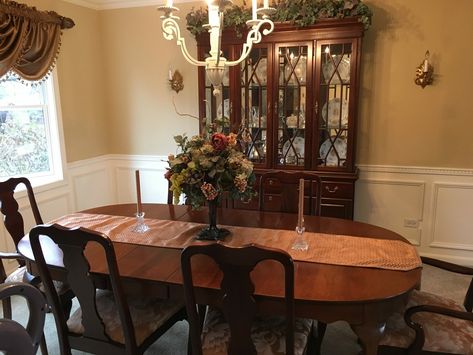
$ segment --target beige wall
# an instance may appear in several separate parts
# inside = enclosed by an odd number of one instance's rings
[[[473,75],[470,69],[473,52],[470,37],[473,33],[473,22],[470,17],[473,12],[473,0],[364,0],[374,10],[373,25],[365,34],[359,116],[357,162],[361,164],[473,168],[473,144],[470,134],[473,128],[471,116],[472,98],[469,88]],[[35,6],[55,10],[76,20],[76,28],[64,32],[62,49],[58,65],[67,155],[69,162],[109,153],[165,155],[176,150],[171,136],[185,132],[192,134],[197,133],[197,123],[193,118],[179,117],[174,111],[172,100],[174,95],[179,111],[197,115],[197,70],[185,61],[175,43],[163,39],[160,28],[161,21],[155,6],[101,11],[96,11],[76,6],[57,0],[30,0]],[[423,89],[413,83],[416,68],[429,48],[436,75],[436,84]],[[183,73],[185,89],[177,95],[168,89],[167,74],[170,65]],[[195,49],[193,40],[185,29],[185,14],[193,4],[180,4],[183,32],[193,53]]]
[[[172,101],[174,96],[178,112],[198,115],[197,88],[197,69],[185,61],[175,41],[166,41],[162,36],[160,15],[155,6],[137,8],[113,10],[101,12],[103,24],[103,37],[106,86],[106,101],[111,124],[109,128],[111,135],[110,153],[125,154],[165,155],[175,152],[176,147],[172,136],[186,132],[190,135],[198,134],[198,122],[196,118],[180,117],[175,113]],[[184,90],[177,94],[169,89],[168,72],[171,65],[174,70],[178,68],[184,78]],[[195,55],[196,50],[195,42],[183,25],[189,49]],[[189,4],[180,5],[181,13],[185,14],[190,8]]]
[[[90,9],[57,0],[26,0],[28,4],[36,7],[41,10],[50,10],[58,12],[60,15],[72,18],[76,26],[63,32],[61,49],[57,64],[57,71],[59,81],[66,152],[68,162],[89,158],[109,153],[109,141],[107,116],[105,111],[103,69],[103,57],[101,47],[100,12]]]
[[[373,25],[366,34],[364,43],[363,72],[360,99],[360,121],[358,135],[358,164],[473,168],[473,140],[471,134],[473,127],[472,111],[473,98],[470,86],[473,80],[472,64],[473,50],[471,39],[473,32],[473,0],[365,0],[374,11]],[[427,49],[430,50],[432,62],[435,69],[435,84],[424,89],[414,84],[415,70],[420,63]]]

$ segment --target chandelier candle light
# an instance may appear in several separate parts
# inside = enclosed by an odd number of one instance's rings
[[[223,25],[224,11],[225,7],[233,3],[229,0],[207,0],[208,6],[209,22],[205,26],[208,30],[210,34],[210,44],[211,48],[208,57],[203,61],[197,60],[190,55],[186,45],[185,40],[181,35],[179,26],[176,20],[180,20],[178,16],[173,15],[174,11],[179,11],[178,7],[173,7],[173,0],[166,0],[165,4],[157,9],[165,14],[161,17],[163,34],[164,38],[168,40],[176,39],[178,45],[185,59],[190,63],[197,66],[204,66],[208,77],[214,88],[213,95],[217,96],[221,95],[221,85],[224,77],[225,67],[228,67],[237,65],[247,58],[251,51],[254,44],[260,42],[263,35],[269,35],[274,29],[274,24],[268,17],[277,11],[269,6],[269,0],[263,0],[263,8],[258,8],[257,0],[252,0],[252,19],[246,22],[247,26],[251,28],[247,36],[246,42],[243,46],[240,58],[234,61],[229,61],[222,56],[221,47],[221,40]],[[264,29],[261,32],[262,25],[266,25]]]

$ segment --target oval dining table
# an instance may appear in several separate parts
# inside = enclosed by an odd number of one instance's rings
[[[378,268],[335,265],[295,260],[295,304],[296,316],[314,319],[327,323],[343,320],[347,322],[359,338],[366,355],[375,355],[388,317],[397,311],[402,311],[412,290],[421,284],[421,267],[406,271],[398,271]],[[138,294],[154,294],[160,297],[178,299],[184,299],[180,262],[181,248],[172,248],[114,242],[120,274],[127,292]],[[259,312],[267,314],[284,314],[284,298],[283,270],[269,262],[262,262],[252,273]],[[397,233],[370,224],[328,217],[304,216],[306,231],[320,233],[369,238],[398,240],[409,243]],[[217,222],[223,225],[289,230],[294,230],[298,219],[296,214],[228,209],[218,209]],[[192,276],[197,287],[196,299],[199,304],[217,304],[221,275],[216,264],[206,259],[198,261]],[[206,207],[196,211],[185,205],[142,204],[146,218],[194,222],[206,224],[209,219]],[[88,209],[83,213],[131,217],[136,213],[136,204],[119,204]],[[89,244],[85,252],[90,262],[91,272],[99,284],[107,273],[106,265],[98,250]],[[51,267],[57,280],[65,277],[61,271],[62,253],[57,247],[49,246],[44,251],[46,261]],[[37,273],[28,237],[24,236],[18,245],[18,251],[29,260],[28,265],[32,273]]]

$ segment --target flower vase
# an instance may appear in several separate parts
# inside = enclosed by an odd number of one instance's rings
[[[209,222],[209,226],[200,231],[197,236],[197,240],[221,240],[230,233],[227,229],[217,228],[217,217],[218,197],[213,200],[208,201]]]

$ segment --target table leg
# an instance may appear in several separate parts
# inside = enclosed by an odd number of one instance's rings
[[[378,345],[384,333],[386,322],[381,322],[379,323],[368,323],[360,325],[350,325],[354,332],[358,336],[364,351],[363,354],[366,355],[376,355],[378,351]]]

